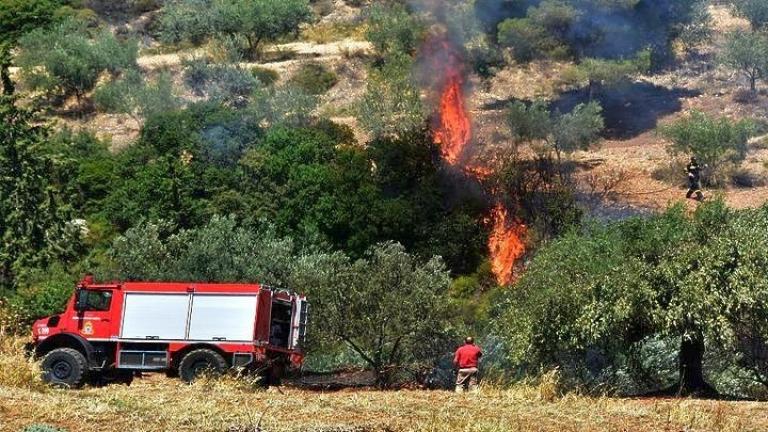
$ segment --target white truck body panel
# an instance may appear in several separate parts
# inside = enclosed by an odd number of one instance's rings
[[[126,293],[123,312],[123,320],[120,337],[124,339],[148,339],[181,340],[185,339],[186,327],[189,305],[189,294]]]
[[[257,307],[257,295],[231,295],[197,294],[193,296],[188,339],[195,340],[253,341],[254,337],[254,331]]]

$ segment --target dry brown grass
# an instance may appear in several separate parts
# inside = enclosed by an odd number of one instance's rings
[[[594,398],[572,395],[560,396],[556,386],[556,377],[542,381],[539,386],[522,385],[507,389],[485,387],[479,394],[455,394],[443,391],[404,390],[400,391],[343,391],[332,393],[313,392],[291,388],[274,391],[257,390],[254,386],[230,378],[203,381],[191,386],[157,375],[135,381],[131,387],[118,385],[74,391],[42,388],[18,349],[21,341],[5,337],[2,341],[1,370],[16,369],[30,371],[9,379],[5,371],[0,379],[0,431],[18,431],[32,423],[47,423],[74,431],[91,430],[150,431],[209,431],[254,430],[260,419],[263,431],[594,431],[762,431],[768,429],[768,413],[761,403],[662,399],[642,399]],[[33,385],[25,385],[25,378]]]

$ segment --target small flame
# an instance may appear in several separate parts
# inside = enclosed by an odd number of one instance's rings
[[[514,265],[525,253],[525,245],[522,239],[526,231],[526,227],[518,221],[509,219],[508,211],[502,204],[498,203],[492,211],[493,229],[488,240],[488,246],[491,257],[491,262],[492,270],[500,285],[509,285],[514,279]]]

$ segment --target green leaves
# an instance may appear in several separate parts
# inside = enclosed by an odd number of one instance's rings
[[[81,23],[70,20],[56,25],[49,29],[37,29],[22,37],[19,41],[20,50],[16,60],[22,71],[22,79],[32,90],[41,90],[51,94],[75,95],[79,100],[95,86],[102,72],[107,71],[114,75],[136,67],[137,45],[135,41],[119,42],[112,33],[107,30],[100,31],[92,37]]]
[[[674,155],[683,154],[697,157],[700,164],[709,165],[710,169],[704,171],[703,180],[710,185],[720,185],[722,181],[718,176],[718,169],[727,162],[739,164],[746,158],[748,140],[755,132],[755,124],[749,120],[734,121],[726,117],[715,118],[696,110],[689,115],[661,129],[661,133],[672,142],[667,149],[670,154]]]
[[[588,350],[599,349],[613,365],[636,348],[638,343],[650,337],[679,337],[703,332],[709,340],[722,345],[735,346],[741,336],[764,342],[767,338],[768,308],[762,301],[768,294],[768,217],[768,209],[735,211],[727,208],[723,202],[716,201],[702,205],[690,216],[680,207],[672,208],[662,215],[633,219],[605,226],[594,226],[582,232],[568,234],[544,247],[537,255],[513,292],[499,308],[499,332],[509,340],[512,359],[519,363],[547,364],[560,362],[568,369]],[[752,327],[742,325],[747,319],[760,324]]]
[[[310,20],[312,13],[307,0],[173,0],[164,9],[160,21],[162,38],[168,43],[178,43],[186,41],[199,45],[211,38],[227,39],[231,42],[243,44],[244,53],[251,58],[257,58],[262,42],[273,41],[298,29],[299,24]]]

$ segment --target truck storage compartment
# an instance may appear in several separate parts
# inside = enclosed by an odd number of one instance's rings
[[[118,368],[141,369],[145,370],[158,369],[165,369],[168,365],[168,351],[151,351],[129,350],[120,350],[118,357]]]
[[[249,341],[253,340],[254,326],[256,317],[257,295],[232,295],[196,294],[193,298],[188,338],[189,340]]]
[[[190,295],[185,293],[171,294],[136,293],[126,293],[123,314],[123,322],[121,334],[122,339],[149,339],[172,340],[183,340],[185,337]]]

